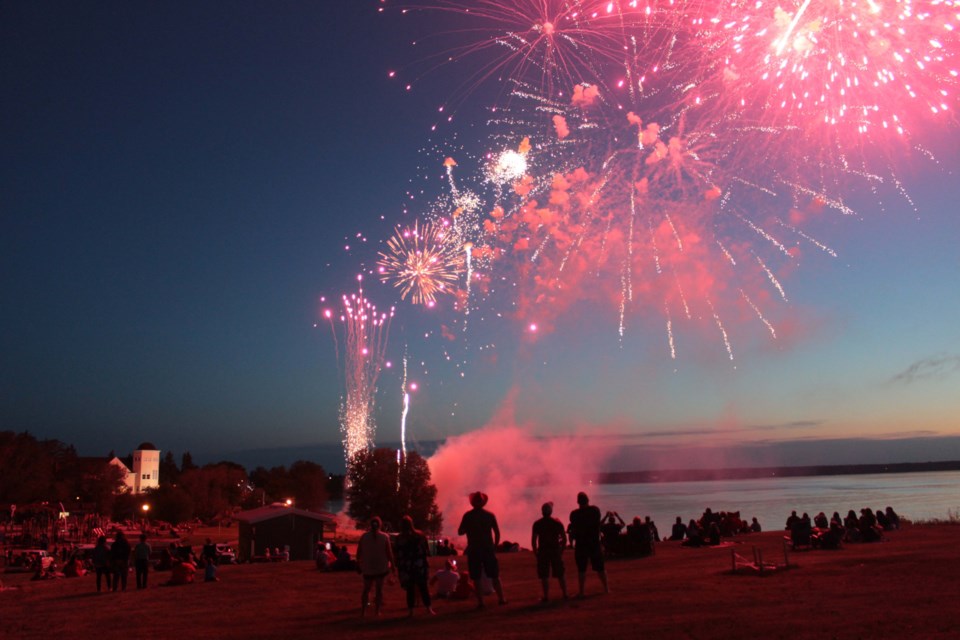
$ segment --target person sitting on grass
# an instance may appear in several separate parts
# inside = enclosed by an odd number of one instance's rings
[[[682,521],[681,516],[677,516],[675,522],[672,527],[671,534],[669,540],[674,541],[682,541],[687,535],[687,526]]]
[[[845,536],[844,541],[853,543],[860,542],[859,520],[854,510],[850,509],[844,520]]]
[[[889,524],[891,530],[900,529],[900,517],[894,510],[891,506],[887,506],[885,510],[886,517]]]
[[[844,535],[844,530],[842,525],[838,522],[834,520],[830,524],[829,528],[811,539],[814,545],[822,549],[839,549]]]
[[[791,533],[791,541],[793,548],[811,545],[812,527],[811,521],[808,514],[804,513],[802,517],[794,523]]]
[[[459,574],[459,579],[455,590],[448,598],[452,600],[466,600],[472,598],[474,595],[474,587],[467,571]]]
[[[750,531],[753,533],[760,533],[762,530],[760,523],[758,521],[757,517],[753,517],[750,526]]]
[[[439,598],[452,598],[460,580],[460,575],[457,571],[456,561],[447,559],[444,568],[437,571],[431,578],[429,583],[431,587],[435,587],[434,597]]]
[[[68,578],[84,576],[87,572],[82,562],[79,557],[73,555],[67,562],[64,567],[63,574]]]
[[[880,541],[882,537],[882,529],[877,523],[877,519],[873,512],[870,508],[863,508],[861,511],[861,516],[859,520],[859,525],[860,539],[864,542],[873,542]]]
[[[721,531],[718,523],[714,521],[709,526],[707,538],[707,543],[711,546],[716,546],[720,545],[721,541]]]
[[[171,571],[171,577],[165,585],[170,586],[179,586],[193,583],[197,567],[189,560],[175,559]]]
[[[699,547],[703,545],[703,539],[701,529],[695,520],[691,519],[686,528],[686,533],[687,539],[680,543],[684,546],[691,547]]]
[[[336,550],[335,558],[330,565],[330,571],[355,571],[357,566],[355,561],[351,557],[351,556],[345,544]],[[331,549],[331,554],[334,552]]]

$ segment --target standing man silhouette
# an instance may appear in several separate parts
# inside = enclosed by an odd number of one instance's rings
[[[584,597],[584,590],[588,562],[599,576],[605,593],[609,593],[609,589],[600,539],[601,514],[599,508],[589,504],[589,499],[586,493],[580,492],[577,497],[578,508],[571,512],[568,533],[570,538],[574,545],[575,556],[578,572],[579,598]]]

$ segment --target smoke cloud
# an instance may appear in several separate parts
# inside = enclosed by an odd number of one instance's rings
[[[488,426],[473,432],[449,438],[429,460],[432,478],[438,489],[437,503],[444,515],[444,534],[454,540],[463,513],[469,510],[468,494],[480,490],[490,497],[486,508],[497,516],[502,539],[520,543],[525,548],[529,548],[532,523],[541,516],[540,507],[545,501],[555,502],[555,515],[565,522],[568,512],[576,508],[576,493],[582,490],[590,493],[590,480],[603,470],[605,463],[612,451],[612,445],[586,436],[553,436],[546,438],[536,436],[526,429],[512,426]],[[465,546],[465,538],[460,538],[458,547]]]

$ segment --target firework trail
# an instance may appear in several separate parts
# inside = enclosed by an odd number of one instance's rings
[[[374,409],[378,378],[385,364],[385,356],[390,326],[395,311],[392,307],[387,311],[381,311],[363,295],[362,276],[358,276],[358,292],[342,296],[343,311],[339,317],[340,337],[331,309],[323,312],[331,323],[337,355],[344,381],[344,391],[340,414],[345,456],[348,466],[353,456],[358,452],[369,448],[373,445],[375,433]]]
[[[404,354],[403,363],[403,370],[401,386],[401,390],[403,398],[403,407],[401,417],[401,452],[406,456],[406,422],[409,411],[410,403],[410,399],[409,392],[407,388],[407,356]]]

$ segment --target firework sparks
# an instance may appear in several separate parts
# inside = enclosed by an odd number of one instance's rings
[[[734,352],[724,318],[758,317],[772,339],[778,335],[768,305],[789,302],[781,278],[806,244],[833,258],[837,254],[802,224],[823,210],[859,217],[844,195],[855,182],[881,198],[881,187],[912,203],[895,172],[893,158],[923,148],[916,137],[927,122],[955,124],[960,1],[784,0],[724,0],[715,3],[687,0],[651,4],[625,0],[525,0],[509,3],[487,0],[440,0],[426,8],[448,13],[457,27],[458,46],[445,60],[462,66],[479,59],[479,71],[462,75],[468,92],[486,81],[499,83],[500,99],[491,111],[489,149],[482,172],[489,191],[466,189],[454,179],[454,159],[445,160],[453,231],[468,271],[463,313],[471,313],[474,268],[486,282],[509,282],[511,312],[527,326],[533,317],[545,331],[574,304],[597,301],[616,306],[621,345],[631,308],[664,309],[671,358],[675,358],[676,319],[713,321],[731,360]]]
[[[343,311],[339,318],[340,332],[334,322],[334,314],[329,310],[324,313],[331,323],[338,360],[344,380],[344,392],[340,411],[345,457],[348,464],[355,454],[372,446],[376,430],[374,411],[378,378],[385,364],[385,356],[390,326],[395,311],[392,307],[387,311],[381,311],[363,295],[362,276],[358,276],[358,292],[342,297]]]
[[[414,304],[434,305],[437,295],[451,293],[458,279],[463,260],[460,247],[451,241],[452,237],[443,227],[428,223],[421,226],[418,221],[412,228],[397,228],[395,234],[387,242],[387,251],[379,253],[379,273],[382,281],[391,283],[401,291],[401,298],[405,299],[409,295]]]

